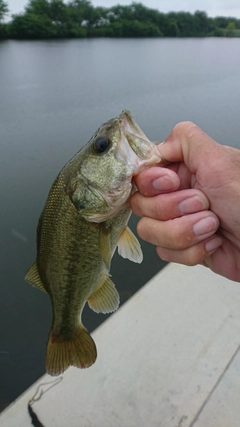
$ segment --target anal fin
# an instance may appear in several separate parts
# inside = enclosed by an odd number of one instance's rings
[[[36,260],[31,267],[30,267],[25,276],[25,280],[32,285],[45,292],[46,292],[46,290],[43,284],[39,275],[38,268],[36,262]]]
[[[118,306],[119,306],[120,298],[117,290],[116,289],[114,284],[108,276],[106,276],[106,277],[102,284],[88,299],[88,303],[90,308],[94,311],[98,313],[109,313],[114,311],[117,310]]]
[[[119,239],[118,244],[118,251],[119,255],[132,261],[137,263],[141,263],[143,259],[143,256],[140,244],[136,237],[135,236],[132,232],[129,227],[125,227]]]

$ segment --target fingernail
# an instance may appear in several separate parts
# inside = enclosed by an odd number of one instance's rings
[[[222,239],[220,237],[216,236],[205,244],[205,248],[207,252],[211,252],[218,248],[222,243]]]
[[[210,233],[214,231],[218,228],[218,220],[213,217],[209,217],[202,219],[193,226],[193,229],[194,233],[198,236],[203,236]]]
[[[172,190],[177,187],[178,184],[175,179],[171,179],[169,176],[165,175],[154,180],[152,183],[153,188],[158,191],[167,191]]]
[[[179,203],[179,209],[181,214],[183,215],[200,211],[206,208],[203,201],[197,196],[196,195],[186,199]]]

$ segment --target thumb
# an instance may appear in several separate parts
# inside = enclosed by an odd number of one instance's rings
[[[159,152],[164,162],[176,163],[177,162],[184,162],[192,174],[196,173],[200,164],[204,162],[212,161],[216,153],[216,149],[222,146],[216,142],[201,129],[198,126],[191,122],[179,122],[174,128],[163,144],[158,145]]]

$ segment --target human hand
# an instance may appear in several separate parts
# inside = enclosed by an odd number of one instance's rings
[[[134,213],[143,217],[138,223],[137,232],[141,238],[157,246],[157,254],[165,260],[190,265],[203,264],[215,272],[232,280],[240,281],[240,150],[218,144],[199,128],[191,122],[183,122],[176,125],[164,144],[160,144],[158,148],[163,160],[170,163],[166,168],[156,167],[144,171],[137,176],[135,180],[139,191],[134,194],[131,199],[131,206]]]

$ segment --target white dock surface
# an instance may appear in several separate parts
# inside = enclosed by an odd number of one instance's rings
[[[169,264],[92,334],[98,349],[98,359],[91,368],[84,370],[73,368],[67,369],[62,381],[47,391],[32,407],[44,427],[240,427],[240,284],[225,279],[200,266],[191,267]],[[52,377],[45,375],[0,415],[0,427],[32,427],[26,404],[33,396],[39,384],[54,381]],[[46,390],[50,386],[42,385],[40,390]]]

